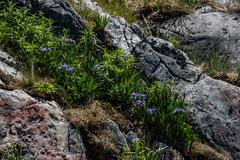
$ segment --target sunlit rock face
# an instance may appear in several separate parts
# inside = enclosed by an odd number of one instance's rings
[[[213,8],[209,7],[205,7],[196,11],[192,14],[185,16],[180,17],[176,19],[171,19],[165,22],[161,26],[161,34],[168,34],[174,37],[179,38],[181,43],[181,47],[185,52],[186,54],[190,54],[195,53],[199,57],[205,57],[209,54],[213,52],[220,56],[220,55],[226,57],[231,68],[235,68],[240,62],[240,19],[239,14],[233,14],[222,12],[216,12]]]
[[[0,150],[5,152],[9,150],[10,144],[13,142],[22,146],[23,154],[23,159],[50,160],[62,160],[66,159],[71,160],[87,160],[86,150],[82,140],[82,136],[81,132],[77,129],[73,127],[65,120],[61,109],[55,102],[51,102],[34,98],[30,96],[21,90],[17,90],[11,91],[0,89]]]
[[[184,95],[189,106],[189,118],[194,125],[196,130],[197,130],[210,142],[216,147],[226,154],[230,156],[232,160],[240,159],[240,92],[240,88],[232,85],[225,82],[213,79],[210,77],[201,73],[201,70],[194,66],[184,53],[174,48],[171,43],[161,39],[153,37],[148,37],[136,46],[133,53],[138,59],[137,67],[148,77],[154,80],[160,81],[164,83],[174,80],[177,86],[175,86],[182,95]]]

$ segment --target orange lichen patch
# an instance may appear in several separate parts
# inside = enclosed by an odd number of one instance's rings
[[[193,159],[197,157],[203,157],[201,158],[206,159],[223,160],[230,160],[230,158],[225,155],[218,152],[216,150],[209,146],[208,145],[197,142],[194,142],[189,150],[189,152],[185,154],[190,156],[188,157],[192,157],[190,158]]]

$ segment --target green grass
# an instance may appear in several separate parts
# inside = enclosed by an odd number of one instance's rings
[[[133,11],[130,10],[132,9],[127,8],[127,7],[124,0],[96,0],[96,1],[103,9],[105,11],[111,15],[116,16],[121,16],[125,18],[128,23],[132,23],[137,21],[137,19]]]
[[[126,57],[124,53],[120,50],[109,50],[99,45],[96,35],[90,28],[82,32],[81,37],[76,43],[69,43],[65,41],[68,39],[66,30],[63,35],[55,35],[52,29],[52,21],[44,18],[42,14],[36,14],[32,15],[27,9],[21,9],[14,7],[11,2],[4,4],[0,11],[0,44],[7,50],[14,48],[15,52],[12,52],[12,56],[16,57],[18,61],[22,62],[22,69],[28,69],[32,74],[31,78],[36,83],[33,87],[47,94],[55,91],[59,96],[55,100],[61,103],[66,108],[79,106],[83,99],[93,99],[108,102],[115,106],[121,106],[121,111],[129,112],[132,116],[136,115],[139,120],[144,120],[146,125],[150,128],[149,133],[155,139],[166,142],[169,145],[182,150],[192,142],[199,140],[197,135],[187,121],[187,106],[183,99],[176,93],[172,90],[170,85],[165,86],[158,83],[150,83],[135,67],[135,58],[131,56]],[[42,77],[47,77],[52,80],[52,84],[45,82],[36,82],[35,75]],[[156,113],[150,114],[146,112],[148,108],[156,110]],[[137,97],[133,98],[132,93],[140,93]],[[174,112],[175,109],[180,109],[184,112]],[[105,24],[105,20],[99,23]],[[99,25],[101,29],[103,25]]]
[[[120,160],[158,160],[158,155],[166,148],[160,148],[156,150],[153,150],[148,147],[147,146],[145,143],[139,140],[136,142],[135,143],[134,148],[132,150],[128,148],[124,148],[123,155],[123,156],[118,159]]]
[[[189,58],[197,65],[203,66],[202,67],[203,72],[213,77],[225,76],[228,72],[230,70],[229,61],[228,63],[228,58],[225,56],[220,56],[218,53],[218,49],[217,51],[216,45],[215,47],[211,49],[207,55],[202,57],[198,55],[193,53],[189,55]]]

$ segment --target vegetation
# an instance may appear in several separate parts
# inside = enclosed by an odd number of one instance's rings
[[[12,143],[11,146],[10,150],[9,150],[3,158],[3,160],[20,160],[24,159],[22,157],[22,147],[17,145],[16,143]]]
[[[123,160],[158,160],[158,155],[161,154],[159,153],[165,149],[166,148],[160,148],[157,150],[153,150],[147,147],[145,143],[138,140],[135,144],[134,149],[132,151],[128,148],[124,148],[123,155],[124,156],[118,159]]]
[[[203,71],[204,72],[209,75],[213,77],[219,77],[223,76],[225,77],[230,68],[229,64],[228,63],[228,58],[225,56],[219,56],[218,52],[217,47],[215,47],[211,49],[207,55],[202,57],[193,53],[189,55],[190,59],[196,64],[201,66]]]
[[[126,57],[122,51],[105,49],[99,45],[98,41],[94,32],[90,29],[83,31],[80,39],[76,42],[68,38],[67,31],[63,31],[63,35],[55,35],[52,29],[52,21],[44,18],[41,13],[33,15],[26,9],[18,9],[10,2],[1,7],[0,18],[0,43],[7,50],[14,48],[12,55],[16,57],[18,61],[23,62],[23,69],[31,68],[31,78],[35,83],[34,87],[40,89],[42,93],[57,92],[63,99],[55,99],[67,107],[78,106],[82,99],[87,99],[89,98],[109,102],[114,105],[118,106],[122,106],[121,110],[133,113],[141,120],[143,119],[150,130],[149,131],[154,140],[159,139],[176,148],[183,149],[188,146],[191,142],[198,140],[198,137],[191,127],[187,122],[187,118],[186,113],[187,109],[187,105],[181,97],[171,89],[171,85],[164,86],[158,83],[150,83],[147,79],[143,77],[135,67],[135,59],[131,56]],[[36,76],[43,77],[47,77],[54,83],[40,82],[36,82]],[[101,29],[106,20],[101,20],[97,26]],[[155,155],[146,150],[143,154]],[[145,150],[139,144],[140,150]],[[137,150],[137,154],[144,152]]]

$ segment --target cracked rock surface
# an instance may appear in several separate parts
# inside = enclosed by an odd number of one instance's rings
[[[36,12],[40,11],[48,18],[50,18],[54,20],[56,26],[60,26],[69,29],[72,34],[77,33],[79,33],[79,31],[84,29],[86,28],[86,24],[85,23],[82,19],[81,17],[72,7],[67,1],[68,0],[15,0],[19,5],[28,7],[29,8],[33,11]]]
[[[82,137],[81,132],[73,127],[64,119],[63,114],[59,106],[55,102],[51,102],[42,100],[38,100],[30,96],[21,90],[17,90],[11,91],[0,89],[0,151],[8,151],[11,141],[21,145],[23,150],[23,159],[50,160],[85,160],[87,159],[85,146],[82,141]]]
[[[3,86],[4,82],[10,83],[8,82],[13,81],[19,81],[23,80],[23,76],[21,72],[16,68],[18,68],[14,59],[15,58],[13,58],[8,54],[7,53],[2,51],[1,49],[0,52],[0,84],[2,84]]]
[[[233,159],[240,159],[240,92],[240,88],[232,85],[225,82],[213,79],[210,77],[201,73],[201,70],[194,66],[184,53],[174,48],[171,43],[161,39],[153,37],[149,37],[137,45],[133,51],[133,53],[138,59],[137,67],[147,76],[155,80],[166,83],[174,79],[177,88],[181,94],[185,96],[189,106],[189,118],[194,125],[196,130],[197,130],[212,144]]]
[[[173,36],[179,37],[181,40],[181,45],[184,50],[187,54],[194,53],[200,56],[204,56],[208,55],[213,47],[217,55],[223,55],[228,57],[230,63],[232,68],[236,67],[236,65],[240,63],[240,19],[240,15],[236,13],[234,14],[219,12],[214,11],[211,7],[205,7],[198,10],[193,13],[193,14],[185,16],[179,18],[175,18],[165,22],[160,27],[166,30],[161,30],[161,32],[165,32],[164,34],[168,33]]]

